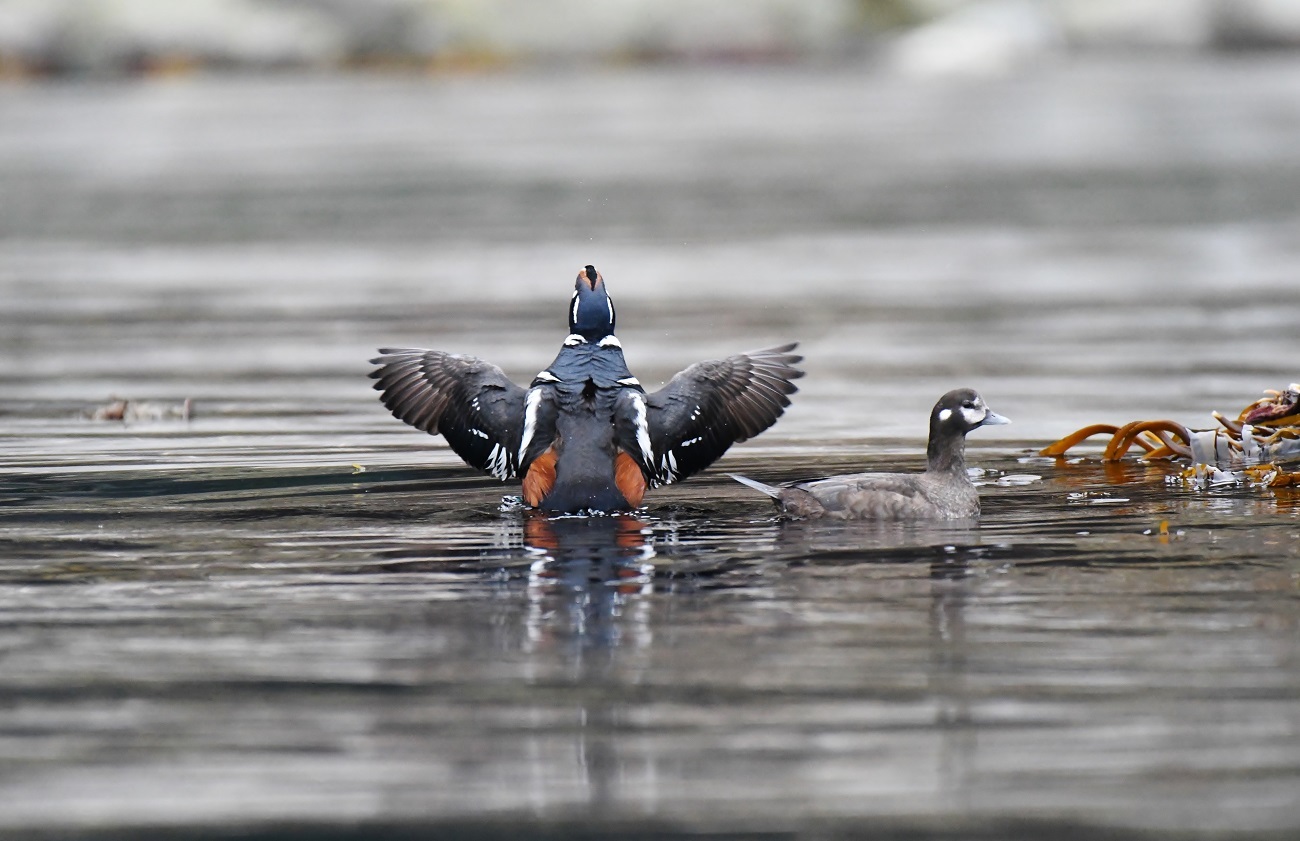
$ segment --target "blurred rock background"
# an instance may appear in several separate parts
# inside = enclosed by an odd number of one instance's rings
[[[618,63],[661,60],[732,61],[830,61],[867,58],[904,73],[926,75],[999,73],[1062,51],[1086,49],[1143,49],[1194,50],[1292,47],[1300,43],[1300,0],[195,0],[0,0],[0,75],[111,75],[209,70],[319,69],[389,67],[434,71],[529,64]]]

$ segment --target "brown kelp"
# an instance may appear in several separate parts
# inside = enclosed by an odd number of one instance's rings
[[[1077,430],[1040,451],[1041,455],[1061,457],[1086,439],[1103,434],[1111,435],[1102,454],[1102,461],[1113,462],[1122,459],[1135,447],[1142,450],[1141,458],[1147,460],[1163,459],[1190,463],[1181,477],[1199,485],[1249,482],[1272,487],[1300,485],[1300,472],[1287,472],[1278,465],[1300,458],[1300,384],[1293,383],[1284,391],[1268,390],[1265,397],[1248,405],[1233,419],[1214,411],[1219,427],[1203,430],[1194,430],[1172,420],[1142,420],[1123,425],[1093,424]]]

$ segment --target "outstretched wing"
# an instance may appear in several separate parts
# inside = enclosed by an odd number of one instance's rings
[[[470,465],[503,480],[519,476],[521,457],[520,446],[524,431],[528,391],[508,379],[499,367],[474,357],[422,349],[380,349],[381,356],[370,361],[379,367],[369,375],[377,381],[374,388],[382,393],[381,401],[397,418],[420,430],[444,436],[454,452]],[[538,406],[531,407],[535,419]]]
[[[789,396],[798,390],[792,382],[804,373],[793,366],[803,358],[790,352],[798,345],[791,344],[698,363],[675,375],[665,387],[649,395],[629,390],[620,395],[616,418],[619,445],[636,459],[654,487],[675,482],[706,468],[734,443],[746,440],[771,427],[790,403]]]

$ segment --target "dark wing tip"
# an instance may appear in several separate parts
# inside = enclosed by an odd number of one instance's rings
[[[798,346],[798,342],[792,342],[784,345],[747,352],[743,356],[747,357],[757,365],[761,365],[780,370],[783,375],[791,379],[802,377],[805,372],[793,366],[805,361],[801,354],[791,353]]]
[[[510,381],[498,367],[477,358],[423,349],[380,349],[381,356],[371,362],[380,366],[368,375],[377,381],[373,387],[381,393],[380,400],[396,417],[415,428],[433,434],[441,434],[456,453],[469,464],[503,479],[513,476],[517,470],[516,457],[524,411],[525,390]]]

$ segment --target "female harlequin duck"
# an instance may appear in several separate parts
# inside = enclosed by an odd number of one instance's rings
[[[776,421],[797,389],[791,381],[801,376],[793,344],[693,364],[656,392],[648,394],[627,368],[619,340],[614,336],[615,312],[601,275],[590,265],[579,273],[568,313],[569,333],[552,365],[538,373],[527,390],[511,382],[499,367],[473,357],[421,349],[381,349],[373,373],[382,401],[398,419],[431,434],[441,434],[464,461],[503,480],[521,479],[525,503],[555,512],[622,511],[638,507],[647,489],[679,481],[707,467],[733,444],[761,433]]]
[[[991,411],[978,393],[969,388],[947,392],[933,407],[930,417],[927,470],[919,474],[866,473],[845,475],[773,487],[733,474],[733,478],[772,497],[783,511],[796,516],[844,519],[910,520],[976,518],[980,512],[978,493],[967,475],[964,456],[965,434],[981,426],[1007,424],[1010,420]]]

